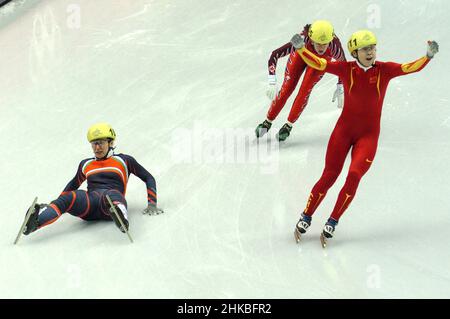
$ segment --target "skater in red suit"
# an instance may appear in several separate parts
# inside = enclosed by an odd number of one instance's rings
[[[75,176],[67,185],[57,199],[48,204],[36,204],[23,232],[23,234],[27,235],[58,220],[61,215],[67,212],[71,215],[88,221],[95,220],[114,220],[121,231],[125,232],[120,222],[114,214],[110,213],[110,206],[105,196],[109,196],[124,225],[128,231],[127,203],[125,199],[126,188],[130,174],[136,175],[146,184],[148,206],[142,213],[152,215],[164,212],[157,207],[156,183],[153,176],[131,156],[124,154],[114,154],[116,133],[108,123],[97,123],[89,128],[87,136],[90,143],[95,157],[82,160],[79,165]],[[87,191],[78,189],[84,181],[87,181]]]
[[[288,117],[288,120],[280,130],[277,135],[278,141],[284,141],[290,134],[293,125],[297,120],[306,106],[313,87],[320,81],[324,74],[324,72],[308,67],[301,57],[296,53],[294,48],[290,42],[273,51],[269,61],[269,74],[268,78],[269,82],[269,87],[267,91],[267,95],[272,101],[265,121],[257,126],[256,134],[258,138],[262,136],[270,129],[273,120],[277,117],[296,87],[302,74],[305,73],[303,80]],[[301,34],[305,37],[305,46],[312,52],[328,60],[332,60],[345,61],[345,56],[340,41],[334,33],[333,27],[329,21],[320,20],[305,26]],[[278,58],[290,55],[285,72],[284,81],[280,90],[277,95],[276,78],[275,72]],[[341,81],[339,79],[332,101],[338,100],[338,107],[342,107],[343,101],[343,89]]]
[[[322,244],[325,245],[327,239],[332,237],[337,223],[354,198],[359,183],[362,177],[369,169],[375,157],[380,129],[380,120],[383,102],[389,81],[395,77],[414,73],[422,70],[438,51],[438,44],[432,40],[428,42],[427,54],[419,59],[410,63],[401,64],[390,62],[383,62],[375,61],[377,40],[374,34],[367,30],[362,30],[353,34],[348,43],[348,49],[356,61],[348,62],[341,61],[331,62],[319,57],[310,51],[304,44],[304,40],[297,34],[292,39],[293,45],[299,49],[298,53],[311,68],[337,75],[342,80],[344,87],[344,105],[342,113],[333,131],[328,144],[324,170],[320,178],[311,191],[305,210],[296,226],[295,233],[297,242],[310,225],[312,216],[341,172],[345,160],[351,149],[351,162],[346,181],[338,196],[338,198],[330,217],[326,223],[321,236]]]

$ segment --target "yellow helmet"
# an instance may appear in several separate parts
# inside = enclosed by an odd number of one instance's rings
[[[115,140],[116,136],[116,134],[114,130],[109,123],[96,123],[90,127],[87,134],[87,138],[89,142],[100,139],[105,139],[105,138],[113,140]]]
[[[333,40],[334,34],[334,29],[331,23],[325,20],[318,20],[313,23],[310,27],[308,33],[309,38],[316,43],[321,44],[325,44],[329,43]]]
[[[372,32],[368,30],[360,30],[354,33],[353,33],[348,42],[348,49],[351,53],[354,51],[367,46],[371,45],[375,45],[377,44],[377,40],[373,32]]]

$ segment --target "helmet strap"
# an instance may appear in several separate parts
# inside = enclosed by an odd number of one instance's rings
[[[100,158],[96,158],[96,160],[100,161],[105,160],[109,158],[114,155],[114,151],[116,147],[112,146],[109,146],[108,151],[104,157]]]
[[[104,159],[109,158],[114,155],[114,153],[115,147],[110,146],[108,151],[105,157],[106,158]]]

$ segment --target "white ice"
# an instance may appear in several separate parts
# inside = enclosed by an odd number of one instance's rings
[[[176,0],[40,0],[30,0],[18,6],[0,9],[0,119],[1,178],[0,225],[0,297],[5,298],[450,298],[449,216],[450,212],[450,108],[448,23],[450,16],[445,0],[391,1],[350,1]],[[232,151],[246,145],[248,154],[258,154],[252,130],[265,118],[269,103],[265,95],[269,52],[288,41],[293,34],[315,19],[330,19],[344,45],[352,32],[362,28],[372,28],[379,38],[378,59],[384,61],[410,62],[424,55],[427,40],[436,39],[442,50],[422,72],[392,80],[385,99],[378,152],[372,168],[361,182],[355,199],[341,220],[332,243],[324,250],[317,239],[343,184],[349,163],[313,218],[312,228],[299,246],[294,242],[293,231],[310,191],[322,172],[327,141],[341,111],[331,101],[337,79],[329,74],[315,87],[308,105],[286,142],[278,150],[273,136],[286,120],[295,93],[274,124],[272,137],[259,145],[272,148],[268,157],[234,158]],[[44,203],[55,199],[76,171],[79,161],[93,155],[85,137],[88,126],[98,121],[109,121],[118,133],[118,151],[132,155],[156,177],[160,204],[166,214],[152,217],[140,214],[147,201],[144,183],[132,176],[127,191],[133,245],[111,222],[88,223],[64,214],[57,222],[22,239],[16,247],[12,243],[34,196]],[[282,81],[286,59],[281,59],[277,70],[278,80]],[[238,140],[225,143],[224,138],[236,135]]]

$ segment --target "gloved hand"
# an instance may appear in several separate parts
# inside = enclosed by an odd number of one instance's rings
[[[266,93],[267,97],[272,101],[277,93],[277,90],[276,75],[273,75],[269,74],[268,77],[268,85]]]
[[[338,102],[338,108],[342,108],[343,107],[344,93],[343,84],[338,83],[335,91],[333,95],[332,102],[335,102],[336,98]]]
[[[303,37],[299,34],[295,34],[291,39],[291,43],[294,47],[295,49],[299,49],[303,47],[304,45],[304,41]]]
[[[427,44],[428,44],[427,51],[427,57],[431,59],[432,58],[433,58],[435,54],[439,51],[439,46],[437,42],[435,41],[428,41]]]
[[[148,204],[147,208],[146,208],[141,212],[145,215],[148,214],[150,216],[154,215],[158,215],[164,213],[164,211],[163,210],[156,207],[156,205],[150,204]]]

